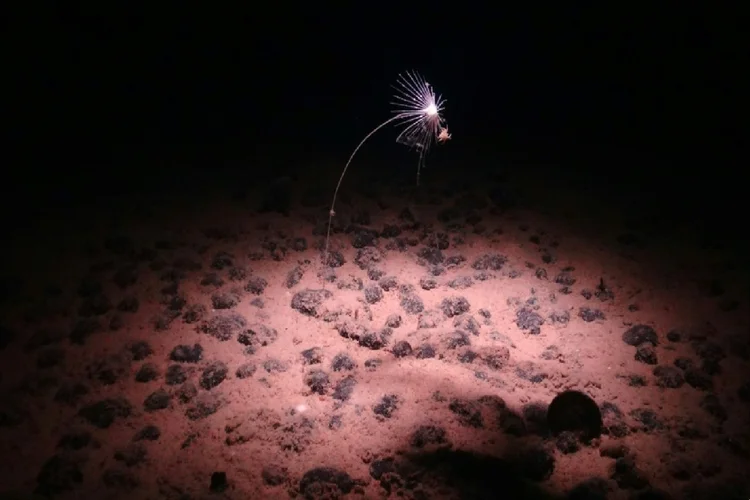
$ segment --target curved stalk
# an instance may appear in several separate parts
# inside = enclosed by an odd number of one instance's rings
[[[334,208],[338,192],[344,177],[352,160],[358,151],[369,138],[379,130],[388,124],[398,119],[408,115],[407,113],[403,113],[396,115],[379,125],[368,134],[359,144],[355,149],[349,158],[342,172],[335,190],[334,193],[331,206],[329,213],[329,217],[324,255],[323,265],[328,267],[328,256],[330,235],[332,223],[332,219],[335,214]]]

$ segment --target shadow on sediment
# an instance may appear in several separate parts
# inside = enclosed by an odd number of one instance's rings
[[[534,480],[542,480],[548,465],[544,463],[545,457],[529,455],[512,461],[507,459],[461,450],[442,449],[431,452],[407,455],[407,459],[412,466],[422,470],[423,476],[423,484],[435,493],[447,489],[458,494],[460,498],[485,499],[511,498],[520,500],[551,499],[561,498],[544,491]]]

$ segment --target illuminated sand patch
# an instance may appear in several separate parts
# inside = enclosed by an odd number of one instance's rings
[[[689,488],[737,487],[748,465],[748,381],[747,306],[736,299],[741,289],[707,257],[669,251],[665,260],[648,232],[613,227],[609,233],[526,205],[499,206],[503,198],[488,185],[462,191],[447,181],[445,189],[424,187],[426,199],[406,201],[382,187],[374,200],[354,195],[338,208],[332,245],[333,269],[322,268],[319,257],[327,216],[325,202],[304,206],[302,194],[294,194],[289,218],[275,212],[251,213],[243,202],[189,199],[149,219],[78,233],[51,227],[47,234],[63,233],[67,259],[62,267],[51,256],[36,263],[57,270],[54,274],[23,266],[24,292],[10,281],[4,307],[0,424],[4,455],[14,457],[2,474],[3,487],[22,496],[36,490],[73,496],[174,497],[222,492],[233,498],[323,497],[325,493],[374,498],[400,494],[408,498],[439,498],[450,493],[472,498],[561,496],[571,492],[609,491],[616,498],[638,491],[665,491],[680,499]],[[547,419],[548,405],[564,390],[580,391],[596,401],[601,417],[601,436],[582,436]],[[500,185],[510,195],[520,187]]]

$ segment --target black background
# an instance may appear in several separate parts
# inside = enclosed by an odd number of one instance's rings
[[[744,54],[737,17],[732,12],[640,9],[629,6],[598,8],[565,7],[516,9],[420,3],[390,7],[381,3],[352,7],[284,4],[194,8],[184,4],[173,9],[159,2],[157,7],[70,4],[36,8],[15,20],[11,32],[9,137],[24,153],[10,162],[4,191],[34,193],[49,185],[107,182],[161,169],[168,176],[177,165],[214,169],[267,169],[259,158],[344,158],[368,131],[390,116],[391,85],[402,70],[419,70],[448,101],[445,116],[454,138],[450,145],[451,159],[479,149],[506,161],[549,162],[616,182],[624,176],[661,180],[668,184],[712,185],[715,190],[731,189],[740,174],[736,153],[741,143],[735,112]],[[391,147],[393,132],[372,148]]]

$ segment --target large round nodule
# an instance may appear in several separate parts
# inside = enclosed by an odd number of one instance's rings
[[[550,431],[555,435],[565,431],[574,432],[587,440],[599,437],[602,431],[602,419],[601,412],[597,404],[592,398],[581,392],[569,390],[558,394],[549,405],[547,413],[547,420]]]

